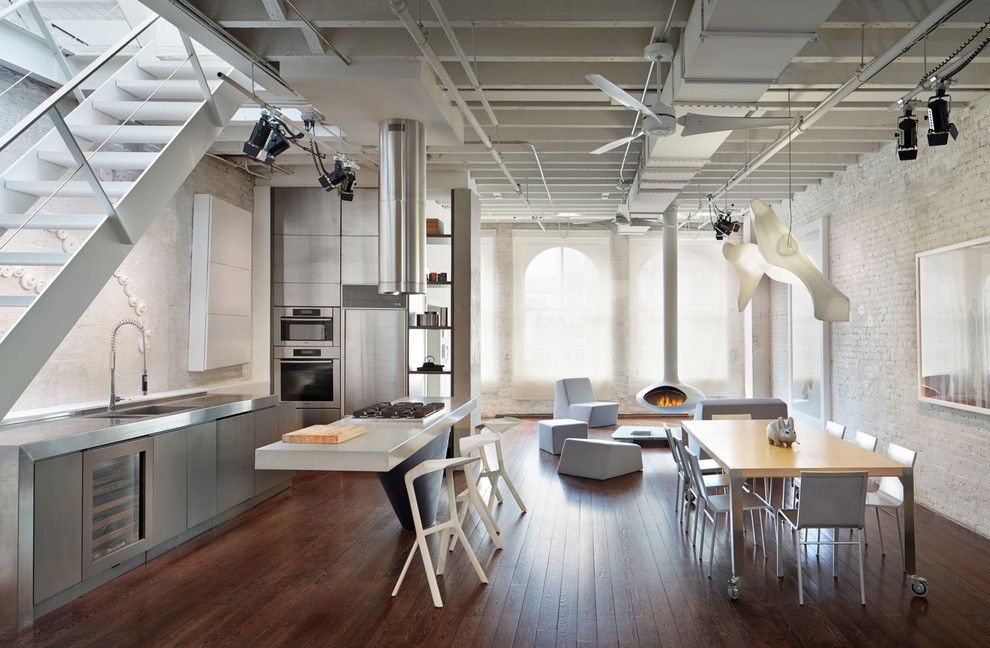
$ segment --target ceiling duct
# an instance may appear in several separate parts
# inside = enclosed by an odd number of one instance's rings
[[[399,118],[388,118],[380,121],[379,209],[379,292],[383,294],[421,294],[426,292],[425,273],[426,225],[425,221],[426,163],[425,128],[421,122]]]

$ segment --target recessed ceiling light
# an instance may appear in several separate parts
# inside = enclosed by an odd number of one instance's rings
[[[500,192],[493,192],[492,196],[493,194],[494,199],[498,200],[502,200],[502,193]]]
[[[574,218],[579,216],[579,213],[575,212],[558,212],[557,216],[563,218]]]

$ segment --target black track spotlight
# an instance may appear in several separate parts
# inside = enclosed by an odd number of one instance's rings
[[[895,135],[898,158],[903,161],[916,159],[918,154],[917,141],[917,120],[913,115],[911,107],[907,106],[898,121]]]
[[[243,148],[243,152],[250,157],[262,161],[265,156],[264,151],[270,135],[273,129],[267,114],[263,113],[255,125],[249,138],[244,144]]]
[[[347,172],[343,165],[342,161],[338,159],[335,162],[334,169],[329,172],[325,172],[319,177],[319,181],[322,187],[327,191],[331,191],[336,188],[346,179]]]
[[[954,141],[958,136],[958,131],[955,125],[950,122],[950,110],[951,96],[946,94],[944,85],[939,85],[936,90],[936,95],[930,98],[928,104],[928,116],[929,128],[927,134],[928,146],[941,146],[947,144],[950,134]]]
[[[730,213],[727,211],[719,213],[717,218],[714,222],[713,227],[716,239],[720,241],[726,237],[740,230],[741,224],[731,219]]]
[[[352,169],[347,168],[345,172],[345,179],[340,183],[339,191],[341,200],[348,201],[353,201],[354,195],[353,190],[356,184],[356,176]]]

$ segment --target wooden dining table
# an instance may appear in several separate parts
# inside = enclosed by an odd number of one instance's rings
[[[796,421],[797,443],[790,447],[777,447],[768,442],[766,429],[771,420],[685,420],[680,424],[685,434],[722,467],[728,477],[731,505],[730,530],[732,576],[728,582],[728,595],[735,600],[741,594],[741,579],[738,572],[744,559],[743,484],[750,478],[798,477],[803,472],[817,471],[834,472],[867,472],[871,477],[898,476],[904,487],[903,513],[904,527],[904,565],[913,594],[924,597],[928,588],[927,581],[916,573],[916,555],[913,469],[881,454],[872,452],[827,434],[824,429],[814,424]]]

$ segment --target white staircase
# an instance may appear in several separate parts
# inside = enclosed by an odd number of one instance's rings
[[[231,66],[186,42],[186,52],[177,57],[175,48],[159,55],[154,42],[144,47],[62,120],[46,102],[33,113],[35,123],[57,125],[6,169],[0,169],[0,419],[7,413],[80,317],[244,101],[242,95],[229,84],[218,79],[217,72],[236,75]],[[0,137],[0,150],[15,141],[30,125],[31,114],[9,133]],[[69,95],[97,68],[90,66],[58,92],[59,96]],[[124,39],[131,42],[157,19],[151,17]],[[31,281],[16,281],[30,272]]]

